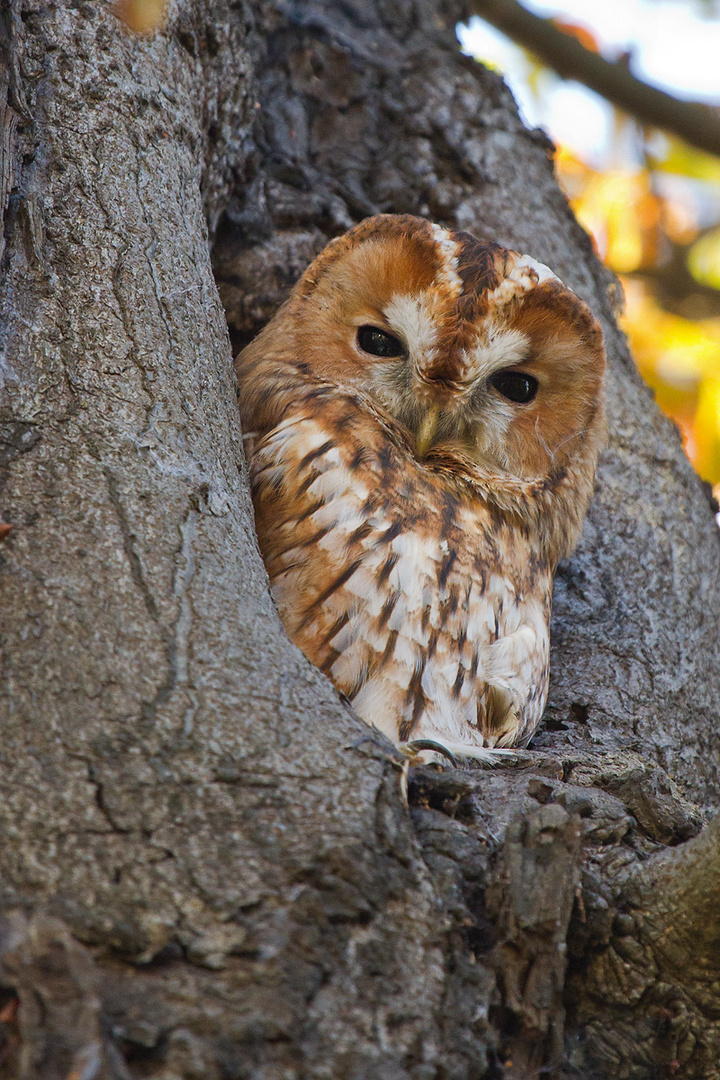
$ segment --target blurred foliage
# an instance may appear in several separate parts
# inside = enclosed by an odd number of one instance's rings
[[[168,0],[115,0],[113,8],[114,14],[133,32],[142,36],[149,36],[162,29],[166,23],[167,15]]]
[[[620,277],[625,293],[624,327],[640,371],[654,390],[658,404],[679,426],[687,452],[700,475],[711,483],[720,500],[720,160],[655,131],[647,131],[615,109],[610,139],[602,154],[604,169],[590,164],[567,147],[559,146],[556,155],[557,173],[578,218],[592,238],[599,257]],[[538,102],[560,86],[560,79],[526,52],[524,82]],[[591,29],[559,18],[553,22],[592,51],[600,51]],[[720,0],[691,0],[707,17],[720,14]]]
[[[720,490],[720,161],[666,138],[653,137],[653,153],[646,152],[642,163],[599,172],[562,147],[557,152],[557,170],[579,220],[591,235],[599,255],[622,279],[626,301],[623,321],[639,370],[654,389],[659,406],[674,419],[682,432],[685,448],[700,475]],[[615,125],[622,140],[624,120]]]

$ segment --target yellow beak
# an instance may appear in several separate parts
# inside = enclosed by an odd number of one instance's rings
[[[430,407],[426,413],[420,425],[416,439],[417,452],[420,457],[424,457],[431,445],[437,430],[441,411],[439,407]]]

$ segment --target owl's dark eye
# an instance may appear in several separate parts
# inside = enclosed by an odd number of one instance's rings
[[[502,396],[515,403],[524,404],[528,403],[534,399],[537,393],[539,384],[537,379],[531,375],[520,372],[506,370],[497,372],[489,380],[491,384]]]
[[[380,357],[396,357],[404,355],[406,350],[402,342],[392,335],[385,331],[371,325],[363,325],[358,330],[357,338],[358,344],[362,350],[372,355]]]

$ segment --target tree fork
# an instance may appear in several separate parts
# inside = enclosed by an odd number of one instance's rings
[[[53,961],[75,1011],[63,1012],[63,993],[24,1011],[19,1037],[45,1059],[22,1079],[55,1077],[84,1046],[106,1038],[101,1059],[108,1074],[335,1079],[475,1080],[500,1066],[510,1027],[521,1025],[521,1053],[550,1058],[563,1028],[561,937],[578,866],[561,823],[549,830],[561,887],[554,929],[518,925],[528,874],[502,870],[536,857],[528,821],[554,801],[596,841],[593,859],[611,850],[622,864],[675,831],[683,809],[664,769],[701,803],[718,797],[720,688],[711,679],[720,633],[720,545],[712,515],[672,428],[656,411],[615,328],[610,283],[556,185],[545,138],[525,130],[500,79],[459,55],[451,27],[466,10],[438,2],[276,4],[189,0],[171,6],[169,26],[150,41],[130,38],[105,5],[15,0],[6,10],[6,195],[0,310],[3,351],[0,444],[3,521],[13,525],[0,550],[2,756],[0,766],[4,986],[24,1002],[42,1002]],[[433,789],[410,813],[404,800],[403,764],[392,749],[352,716],[322,677],[290,646],[277,619],[256,547],[243,464],[225,316],[239,338],[255,332],[326,240],[373,210],[422,214],[525,251],[551,265],[603,320],[610,359],[611,439],[583,543],[556,581],[549,725],[522,768],[442,781],[457,792],[446,800]],[[519,931],[537,995],[511,981],[508,941]],[[652,1076],[655,1035],[632,1031],[642,1079]],[[612,897],[617,866],[602,863],[599,889]],[[622,1015],[605,1028],[609,1044],[624,1046]],[[687,1048],[687,1077],[710,1075]],[[219,301],[209,262],[208,234],[225,311]],[[654,796],[668,811],[653,825]]]

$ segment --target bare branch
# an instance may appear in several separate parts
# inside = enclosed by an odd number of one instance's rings
[[[675,135],[696,148],[720,156],[720,122],[716,108],[702,103],[683,101],[634,77],[623,63],[609,61],[585,47],[576,39],[558,29],[551,20],[532,14],[514,0],[472,0],[474,12],[528,50],[564,78],[577,80],[643,124],[658,128]]]

